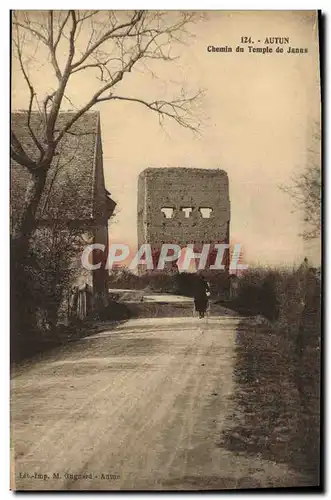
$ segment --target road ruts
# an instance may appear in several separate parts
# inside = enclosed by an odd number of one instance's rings
[[[94,335],[69,346],[39,362],[30,365],[16,373],[12,380],[12,434],[15,488],[21,490],[192,490],[278,486],[291,486],[299,483],[295,473],[285,466],[260,459],[235,454],[223,448],[219,441],[231,408],[231,396],[234,390],[233,373],[235,358],[235,333],[239,318],[228,316],[200,319],[194,318],[156,318],[131,320],[115,329]]]

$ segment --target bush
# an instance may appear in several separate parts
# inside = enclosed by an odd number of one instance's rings
[[[108,283],[110,288],[121,289],[142,289],[142,284],[139,276],[134,274],[128,269],[124,267],[120,268],[115,268],[110,271],[109,275],[109,279]]]
[[[280,310],[279,284],[282,280],[282,274],[281,272],[264,269],[259,269],[255,270],[252,270],[245,274],[239,281],[239,287],[235,301],[235,305],[240,312],[252,315],[262,315],[272,321],[278,318]]]
[[[149,273],[145,273],[140,277],[140,281],[143,289],[148,290],[159,293],[177,293],[177,287],[176,282],[177,276],[176,274],[164,272],[165,273],[153,272]]]
[[[148,290],[152,292],[167,293],[176,293],[178,288],[177,283],[176,274],[164,272],[147,272],[141,275],[136,275],[126,268],[121,268],[117,269],[113,269],[110,273],[109,278],[109,288],[121,289]]]
[[[321,315],[321,284],[318,270],[302,266],[298,269],[273,271],[266,269],[260,269],[250,270],[238,280],[239,284],[238,296],[236,302],[239,311],[248,314],[262,314],[273,322],[270,328],[263,333],[263,337],[268,344],[273,338],[276,347],[273,353],[272,362],[277,370],[281,370],[285,363],[287,370],[283,375],[285,381],[291,382],[296,386],[300,406],[297,417],[298,425],[298,452],[301,457],[306,457],[304,461],[304,467],[311,476],[313,484],[317,484],[319,465],[320,394],[320,375]],[[261,338],[257,329],[252,334],[246,348],[254,354]],[[261,374],[262,364],[258,362],[259,379]],[[264,350],[261,354],[261,360],[265,359],[266,353]]]
[[[141,275],[136,275],[126,268],[118,268],[111,271],[109,275],[109,284],[110,288],[118,289],[119,288],[124,289],[145,290],[153,292],[178,294],[188,296],[193,296],[196,282],[200,272],[196,273],[192,273],[184,272],[180,273],[168,271],[160,272],[146,272]],[[229,280],[227,274],[223,271],[202,271],[203,275],[210,285],[211,291],[214,296],[218,297],[227,293],[229,286]]]
[[[67,227],[63,224],[54,221],[52,227],[40,227],[35,232],[27,255],[22,256],[19,249],[13,241],[11,245],[11,346],[12,356],[15,357],[15,352],[24,349],[29,342],[37,342],[56,328],[59,317],[59,310],[64,296],[67,292],[76,271],[72,263],[73,258],[77,255],[77,248],[81,244],[78,232]]]

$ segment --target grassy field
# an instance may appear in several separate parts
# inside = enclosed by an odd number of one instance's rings
[[[237,383],[241,388],[236,397],[236,407],[244,410],[239,413],[245,416],[245,422],[239,421],[235,413],[232,417],[233,429],[224,439],[230,448],[260,455],[278,462],[284,460],[298,470],[307,474],[312,484],[317,485],[319,479],[320,425],[321,323],[321,284],[318,270],[301,268],[290,270],[277,270],[259,269],[251,270],[238,281],[237,296],[235,300],[238,310],[247,314],[258,314],[270,319],[258,324],[252,329],[250,319],[243,319],[238,329],[236,344],[237,367],[235,376]]]

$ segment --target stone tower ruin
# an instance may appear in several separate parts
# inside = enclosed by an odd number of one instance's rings
[[[157,257],[162,244],[167,243],[179,245],[183,248],[190,244],[194,246],[194,251],[199,251],[202,245],[208,243],[212,246],[217,243],[229,243],[230,206],[228,177],[225,171],[218,169],[179,168],[147,168],[139,175],[138,184],[138,245],[149,243],[153,250],[153,254]],[[225,268],[228,269],[228,253],[226,251]]]

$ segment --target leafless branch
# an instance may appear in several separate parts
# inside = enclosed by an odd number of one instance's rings
[[[40,160],[42,160],[45,152],[41,144],[37,138],[32,128],[31,123],[31,115],[34,101],[35,97],[35,92],[26,70],[23,63],[21,46],[19,34],[17,34],[17,38],[14,42],[21,70],[25,81],[28,87],[30,96],[29,97],[29,103],[27,115],[27,125],[31,136],[35,144],[40,152]]]
[[[25,151],[21,143],[12,129],[11,132],[11,155],[15,161],[29,168],[32,168],[36,166],[35,163],[28,155]]]
[[[13,22],[13,26],[19,27],[29,32],[35,36],[35,37],[41,41],[47,46],[47,44],[48,42],[46,37],[31,26],[31,23],[25,24],[22,23],[18,21],[14,20]],[[15,15],[14,18],[15,20]]]
[[[158,101],[148,102],[142,99],[137,98],[113,95],[98,98],[97,102],[116,100],[138,103],[159,114],[161,120],[164,116],[174,120],[183,127],[196,132],[198,131],[198,124],[192,124],[188,118],[191,116],[190,109],[190,103],[196,100],[203,95],[203,91],[199,91],[198,93],[188,98],[177,99],[172,101]]]
[[[53,24],[53,12],[49,10],[48,21],[48,47],[50,52],[52,64],[53,65],[56,76],[59,82],[61,82],[62,74],[60,69],[59,66],[56,55],[56,46],[54,41]],[[60,38],[62,33],[63,29],[62,27],[62,32],[60,30],[59,32]]]
[[[164,118],[170,118],[183,127],[197,132],[200,125],[194,116],[193,105],[202,95],[201,90],[187,97],[184,93],[178,98],[159,100],[148,100],[130,95],[124,96],[118,94],[117,89],[125,76],[135,68],[139,71],[139,65],[157,76],[145,63],[157,60],[167,62],[174,61],[177,57],[171,53],[172,43],[183,43],[184,39],[190,36],[188,26],[196,21],[196,13],[182,12],[172,18],[167,12],[149,12],[138,10],[131,12],[121,12],[77,11],[72,10],[59,13],[50,11],[32,22],[30,14],[14,15],[13,25],[29,34],[31,38],[42,42],[48,51],[50,63],[54,70],[58,83],[57,88],[46,95],[42,102],[44,126],[43,134],[45,146],[41,144],[35,133],[34,140],[39,150],[46,149],[39,162],[41,166],[49,165],[60,142],[66,133],[74,133],[71,128],[81,116],[99,102],[120,100],[140,104],[157,113],[161,124]],[[66,88],[72,76],[89,70],[94,72],[101,83],[100,88],[88,98],[84,105],[76,107],[76,112],[71,114],[68,120],[60,130],[56,123],[65,99],[75,108]],[[30,97],[28,107],[30,114],[34,104],[38,104],[32,83],[24,69],[22,52],[20,62],[23,75],[28,84]],[[57,52],[60,42],[67,45],[66,60],[59,63]],[[85,35],[83,43],[78,42],[84,25]],[[16,157],[20,155],[19,151],[14,147]]]
[[[301,173],[293,178],[290,184],[285,186],[280,186],[280,189],[291,197],[295,209],[300,210],[303,214],[305,225],[304,233],[300,235],[306,240],[319,237],[321,232],[321,205],[322,181],[319,150],[320,146],[320,133],[313,133],[312,140],[317,143],[317,148],[309,148],[308,151],[309,158],[308,163]]]
[[[54,52],[56,52],[57,47],[63,34],[64,29],[69,19],[70,15],[70,11],[68,11],[65,16],[64,19],[58,28],[58,34],[53,44]]]
[[[102,36],[93,44],[86,51],[79,60],[74,63],[71,68],[72,70],[76,68],[86,61],[85,60],[103,44],[116,35],[120,30],[127,29],[127,31],[121,36],[127,36],[127,35],[139,21],[144,14],[144,11],[136,11],[130,21],[118,25],[113,27],[109,30]]]

